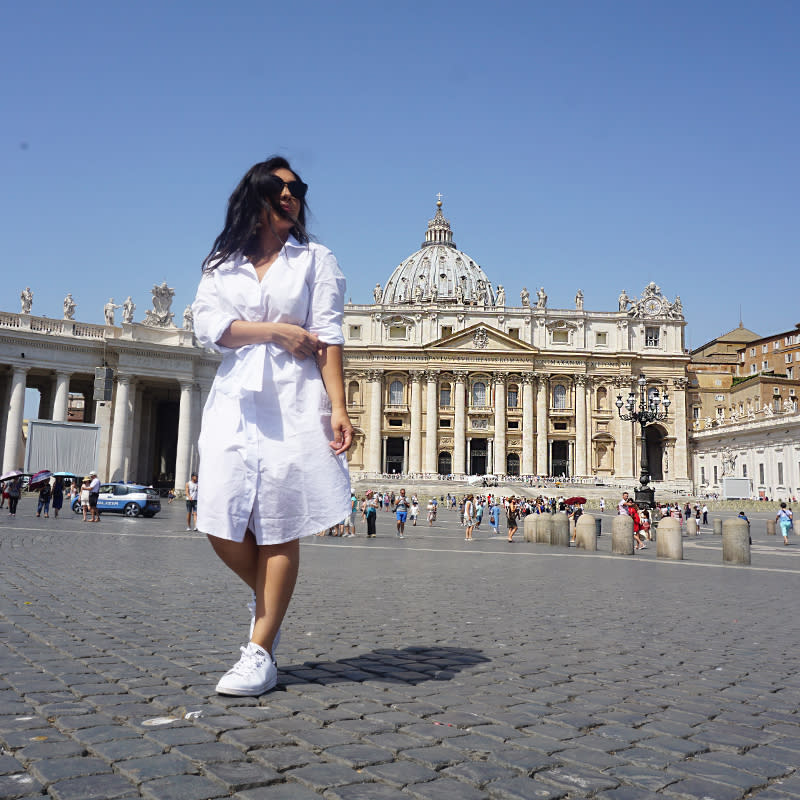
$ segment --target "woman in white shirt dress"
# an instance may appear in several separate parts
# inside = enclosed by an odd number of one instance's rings
[[[207,534],[216,553],[255,593],[255,606],[251,637],[238,663],[216,684],[219,694],[258,695],[276,685],[277,671],[273,656],[281,623],[293,593],[299,566],[299,538],[336,524],[349,513],[351,493],[346,454],[352,439],[352,426],[346,412],[342,365],[342,321],[345,280],[331,251],[309,240],[305,230],[305,186],[284,158],[274,157],[251,168],[230,197],[225,225],[203,265],[203,274],[193,306],[195,334],[201,345],[222,353],[223,358],[204,409],[199,443],[200,459],[199,480],[206,489],[198,494],[198,527]]]

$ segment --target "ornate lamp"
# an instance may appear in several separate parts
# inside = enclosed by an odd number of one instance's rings
[[[639,390],[639,403],[637,411],[636,404],[637,398],[634,391],[629,391],[627,400],[623,401],[622,394],[618,395],[616,402],[619,416],[622,420],[638,422],[641,430],[641,451],[639,487],[635,489],[634,495],[636,504],[641,508],[654,508],[654,489],[648,486],[650,479],[645,430],[646,426],[654,422],[666,419],[671,402],[666,391],[661,397],[656,387],[648,394],[647,387],[647,381],[644,374],[640,374],[637,383]],[[624,407],[627,413],[622,413]]]

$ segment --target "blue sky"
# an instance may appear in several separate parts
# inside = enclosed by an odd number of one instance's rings
[[[337,253],[354,302],[369,302],[375,281],[385,282],[397,264],[420,246],[439,191],[457,243],[516,301],[522,287],[545,286],[552,307],[571,307],[577,287],[584,290],[587,309],[614,309],[621,288],[636,296],[654,279],[671,299],[680,293],[688,320],[687,345],[694,347],[738,325],[740,305],[744,324],[763,335],[800,323],[794,289],[798,258],[798,97],[800,5],[794,2],[613,2],[609,0],[542,2],[252,2],[29,2],[4,9],[0,129],[0,214],[4,235],[2,310],[19,310],[19,292],[30,284],[36,314],[61,317],[63,296],[70,290],[78,304],[76,319],[100,323],[105,300],[132,295],[143,319],[153,285],[166,279],[175,289],[176,317],[193,298],[202,260],[221,226],[228,195],[248,166],[275,152],[287,155],[308,183],[312,233]]]

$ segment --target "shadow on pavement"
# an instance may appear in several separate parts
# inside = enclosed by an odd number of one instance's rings
[[[299,664],[279,664],[279,684],[284,686],[303,683],[333,684],[347,682],[378,681],[388,683],[415,685],[428,680],[450,680],[465,668],[491,661],[481,651],[469,648],[412,646],[402,649],[377,649],[365,654],[333,661],[310,661]]]

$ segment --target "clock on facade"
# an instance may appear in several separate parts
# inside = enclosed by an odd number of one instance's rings
[[[661,301],[655,298],[649,298],[644,302],[643,306],[644,312],[651,316],[654,316],[660,312],[662,308],[662,304]]]

